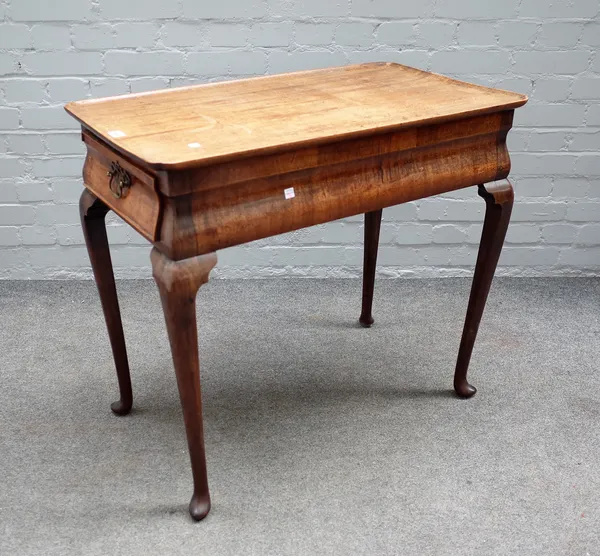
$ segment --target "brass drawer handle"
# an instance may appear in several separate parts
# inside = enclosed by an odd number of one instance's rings
[[[109,187],[114,197],[118,199],[126,197],[132,184],[130,175],[122,168],[118,162],[112,162],[111,167],[107,174],[110,178]]]

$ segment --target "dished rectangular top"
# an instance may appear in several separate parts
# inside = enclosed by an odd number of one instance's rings
[[[118,149],[157,169],[192,167],[253,154],[284,151],[295,147],[319,144],[412,126],[451,120],[469,116],[516,108],[528,102],[524,95],[478,86],[393,63],[372,63],[172,89],[100,99],[85,100],[68,104],[65,109],[88,128]]]

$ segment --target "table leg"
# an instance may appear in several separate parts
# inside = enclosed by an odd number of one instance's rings
[[[372,316],[372,307],[378,248],[380,229],[382,214],[382,210],[365,213],[363,282],[362,303],[362,309],[359,322],[362,326],[368,328],[375,322]]]
[[[88,252],[100,297],[116,368],[120,394],[120,400],[111,405],[112,411],[118,415],[125,415],[130,412],[132,405],[132,389],[125,342],[114,276],[106,230],[105,217],[110,208],[88,190],[84,189],[80,199],[80,213],[82,226]]]
[[[486,185],[479,185],[478,193],[486,201],[486,211],[480,246],[471,291],[455,372],[454,387],[458,397],[468,398],[476,394],[476,388],[469,384],[467,380],[467,372],[479,325],[507,231],[513,204],[514,196],[513,188],[509,181],[504,181]]]
[[[210,510],[210,498],[207,477],[204,442],[196,315],[196,296],[200,286],[208,281],[209,274],[217,261],[216,253],[212,253],[178,261],[172,261],[154,247],[151,254],[154,278],[159,288],[172,354],[185,423],[194,484],[194,491],[189,507],[190,515],[198,521],[204,518]]]

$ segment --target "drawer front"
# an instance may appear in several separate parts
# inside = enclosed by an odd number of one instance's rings
[[[137,167],[97,140],[84,131],[83,138],[88,150],[83,173],[84,185],[127,222],[149,240],[153,242],[158,239],[160,208],[159,197],[155,189],[155,176]]]

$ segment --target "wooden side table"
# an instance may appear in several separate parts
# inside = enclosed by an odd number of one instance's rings
[[[467,369],[482,314],[506,233],[513,202],[513,188],[506,179],[511,167],[505,139],[512,125],[514,109],[527,103],[526,96],[477,86],[395,64],[374,63],[70,103],[65,109],[82,123],[82,137],[88,148],[83,174],[85,188],[80,203],[82,224],[114,354],[121,399],[111,407],[119,415],[127,414],[133,405],[130,375],[104,219],[111,209],[154,244],[151,255],[153,274],[160,291],[186,427],[194,484],[190,513],[197,521],[208,515],[210,504],[204,447],[195,303],[196,294],[217,262],[216,251],[223,248],[365,212],[364,274],[361,325],[370,326],[379,232],[383,208],[476,184],[487,206],[481,242],[454,379],[455,392],[465,399],[477,392],[467,381]]]

